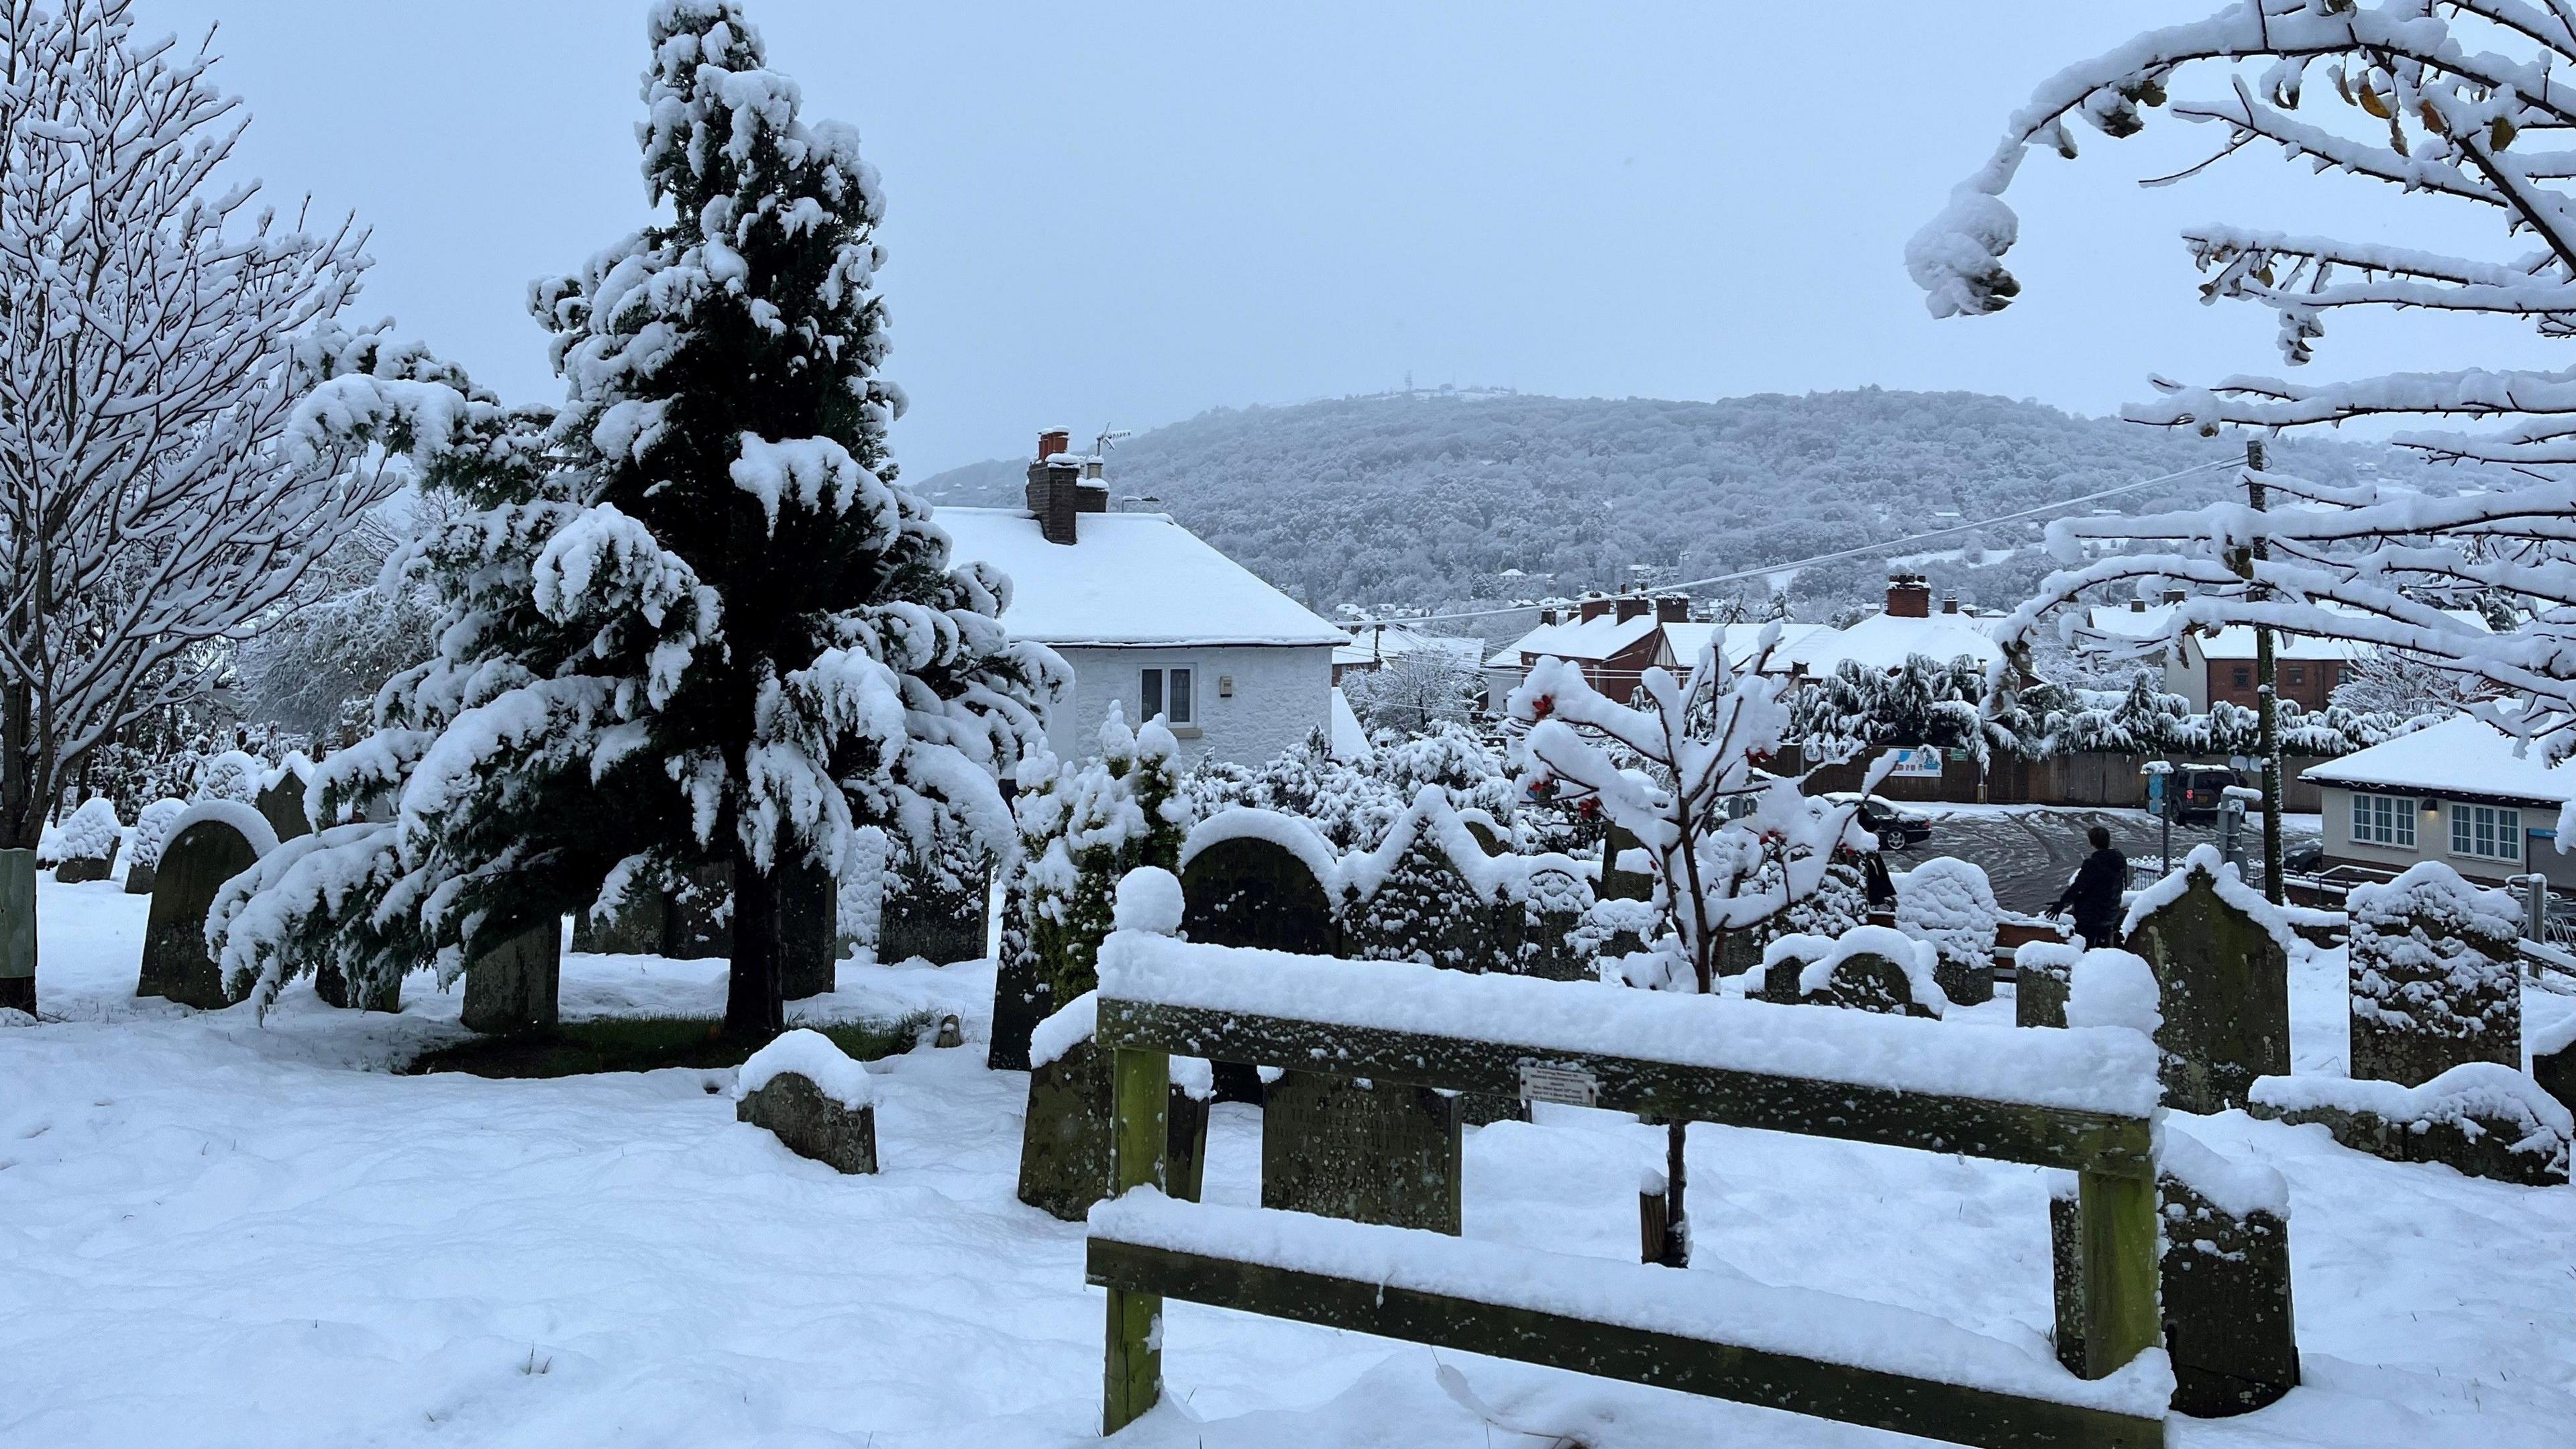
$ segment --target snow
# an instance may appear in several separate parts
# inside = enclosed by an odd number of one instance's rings
[[[1722,630],[1729,665],[1740,668],[1749,665],[1760,646],[1764,624],[1742,623],[1722,625],[1709,622],[1674,622],[1663,625],[1666,666],[1686,668]],[[1775,667],[1785,669],[1789,652],[1808,639],[1837,632],[1827,625],[1781,620]]]
[[[987,562],[1011,578],[1010,600],[1001,620],[1013,637],[1053,645],[1343,645],[1348,636],[1163,515],[1134,513],[1081,514],[1077,522],[1079,542],[1070,546],[1050,544],[1025,510],[942,507],[933,522],[951,538],[956,559]]]
[[[1990,966],[2001,914],[1985,870],[1972,862],[1946,856],[1930,859],[1912,869],[1890,876],[1897,893],[1896,926],[1907,934],[1930,943],[1945,956],[1972,966]]]
[[[1964,615],[1935,614],[1919,618],[1880,613],[1841,630],[1814,633],[1785,648],[1786,662],[1803,667],[1808,678],[1821,678],[1832,674],[1840,664],[1849,661],[1870,669],[1891,670],[1902,668],[1911,657],[1923,656],[1943,665],[1964,656],[1989,667],[2003,660],[2002,648]]]
[[[1333,760],[1359,765],[1367,765],[1373,754],[1366,733],[1342,688],[1336,684],[1329,692],[1330,730],[1330,749]]]
[[[1216,1257],[1525,1309],[2145,1417],[2161,1417],[2174,1385],[2163,1351],[2152,1349],[2104,1380],[2082,1381],[2047,1357],[1963,1329],[1934,1316],[1852,1298],[1766,1286],[1744,1278],[1714,1284],[1701,1274],[1488,1243],[1429,1232],[1282,1211],[1180,1202],[1145,1187],[1095,1205],[1088,1216],[1091,1238]]]
[[[94,860],[106,858],[121,840],[122,828],[113,801],[105,796],[94,796],[81,804],[64,823],[52,847],[55,860]]]
[[[2352,754],[2306,767],[2302,777],[2316,783],[2433,794],[2490,796],[2560,807],[2576,797],[2576,762],[2547,765],[2537,747],[2524,749],[2519,742],[2485,721],[2469,716],[2459,716]]]
[[[2180,1116],[2169,1113],[2159,1117],[2155,1130],[2155,1151],[2159,1175],[2177,1178],[2225,1214],[2241,1219],[2260,1211],[2287,1219],[2291,1210],[2288,1181],[2279,1170],[2263,1163],[2235,1158],[2215,1151],[2182,1127]],[[2065,1177],[2071,1184],[2076,1174],[2066,1173]]]
[[[2464,1122],[2471,1115],[2503,1119],[2523,1132],[2514,1150],[2565,1153],[2570,1139],[2576,1137],[2576,1117],[2524,1072],[2494,1062],[2471,1062],[2458,1065],[2414,1088],[2387,1081],[2310,1074],[2259,1077],[2249,1092],[2253,1101],[2284,1111],[2323,1108],[2370,1112],[2394,1122]]]
[[[1183,871],[1199,853],[1220,842],[1233,839],[1258,839],[1274,845],[1292,854],[1313,873],[1330,900],[1340,895],[1341,867],[1329,844],[1306,819],[1280,812],[1242,806],[1230,806],[1193,825],[1178,858]]]
[[[1099,994],[1096,990],[1085,992],[1052,1013],[1033,1028],[1029,1045],[1029,1060],[1032,1070],[1052,1064],[1079,1043],[1096,1038]]]
[[[1146,865],[1130,871],[1117,884],[1113,907],[1114,929],[1169,935],[1178,933],[1186,907],[1180,880],[1170,871]]]
[[[127,854],[128,871],[138,867],[156,867],[171,832],[170,825],[189,808],[186,802],[171,798],[164,798],[144,806],[138,815]]]
[[[2526,1032],[2526,1046],[2529,1054],[2534,1060],[2562,1052],[2576,1045],[2576,1009],[2570,1009],[2542,1025],[2529,1027]]]
[[[1370,668],[1420,651],[1444,655],[1467,667],[1474,668],[1483,652],[1479,640],[1430,634],[1391,624],[1371,624],[1353,628],[1349,640],[1335,649],[1332,661],[1336,667],[1352,666]]]
[[[0,1356],[10,1367],[0,1440],[59,1449],[492,1445],[1054,1449],[1098,1443],[1103,1298],[1084,1286],[1083,1233],[1015,1201],[1026,1076],[983,1069],[992,968],[841,966],[839,991],[789,1008],[798,1022],[934,1008],[963,1016],[970,1045],[872,1062],[884,1173],[847,1179],[738,1128],[723,1071],[679,1070],[523,1081],[388,1073],[420,1046],[457,1039],[457,997],[412,976],[399,1015],[332,1011],[291,985],[263,1030],[242,1011],[199,1013],[131,995],[148,900],[39,880],[46,1023],[0,1028]],[[2576,1305],[2560,1267],[2576,1259],[2576,1192],[2513,1187],[2356,1154],[2313,1132],[2229,1113],[2188,1123],[2213,1153],[2278,1169],[2290,1182],[2303,1387],[2257,1416],[2168,1423],[2171,1449],[2520,1449],[2559,1445],[2576,1410]],[[1820,1449],[1895,1441],[1867,1431],[1655,1389],[1174,1302],[1165,1305],[1167,1405],[1115,1442],[1124,1449],[1532,1449],[1569,1438],[1595,1449]],[[2051,1316],[2043,1170],[1699,1123],[1692,1127],[1694,1267],[1718,1293],[1803,1289],[1922,1314],[2042,1357]],[[1614,1113],[1541,1105],[1537,1121],[1470,1129],[1463,1150],[1466,1239],[1633,1266],[1640,1164],[1662,1159],[1665,1132]],[[571,954],[563,961],[565,1015],[720,1012],[725,963]],[[1220,1102],[1211,1109],[1206,1198],[1224,1206],[1258,1203],[1259,1111]],[[2342,1050],[2342,966],[2295,961],[2294,1044],[2302,1072]],[[1461,1407],[1438,1375],[1459,1370],[1494,1418]]]
[[[1653,634],[1660,626],[1651,611],[1622,621],[1606,612],[1589,619],[1574,618],[1555,624],[1542,624],[1487,659],[1488,667],[1525,668],[1544,657],[1598,663],[1629,650]]]
[[[747,1059],[738,1070],[734,1092],[737,1100],[759,1091],[781,1074],[796,1074],[812,1082],[824,1096],[848,1109],[873,1108],[877,1099],[872,1077],[862,1064],[845,1055],[826,1035],[809,1027],[787,1030]]]
[[[1413,804],[1397,819],[1376,848],[1342,857],[1334,877],[1324,877],[1366,898],[1375,896],[1407,851],[1426,833],[1479,897],[1487,901],[1527,901],[1534,878],[1546,872],[1578,881],[1590,876],[1589,864],[1558,853],[1489,855],[1475,839],[1443,786],[1425,783],[1417,793]]]
[[[2157,1107],[2156,1055],[2150,1042],[2122,1030],[2025,1031],[1854,1011],[1826,1011],[1730,997],[1630,990],[1387,962],[1363,962],[1198,944],[1132,932],[1117,932],[1101,948],[1099,990],[1111,998],[1576,1052],[2144,1117]],[[1929,950],[1896,935],[1907,954]]]
[[[273,827],[253,806],[231,799],[200,799],[170,819],[163,842],[174,841],[190,827],[202,821],[211,820],[230,825],[244,836],[257,856],[265,856],[278,847],[278,841]]]
[[[1934,974],[1940,955],[1934,944],[1890,927],[1864,924],[1835,937],[1795,934],[1779,938],[1766,947],[1761,963],[1766,983],[1771,972],[1790,962],[1800,963],[1797,986],[1802,996],[1826,990],[1836,969],[1855,955],[1877,955],[1897,965],[1906,974],[1911,1000],[1940,1016],[1950,1005]]]
[[[2289,953],[2297,954],[2305,944],[2294,932],[2290,916],[2283,907],[2275,906],[2241,880],[2235,865],[2224,860],[2216,844],[2205,843],[2194,846],[2177,869],[2131,896],[2119,933],[2124,941],[2150,915],[2182,897],[2194,875],[2208,879],[2220,900],[2249,917]],[[2318,913],[2329,918],[2333,913]]]
[[[2159,987],[2149,963],[2135,954],[2112,948],[2087,949],[2073,964],[2065,1016],[2070,1027],[2128,1028],[2152,1039],[2162,1024]]]

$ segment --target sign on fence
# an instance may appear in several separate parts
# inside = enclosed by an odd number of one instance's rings
[[[1940,778],[1943,774],[1943,752],[1938,746],[1900,747],[1892,752],[1895,762],[1891,775],[1895,777]]]

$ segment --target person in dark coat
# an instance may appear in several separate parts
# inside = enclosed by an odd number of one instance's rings
[[[2127,881],[2128,863],[2125,855],[2112,847],[2108,828],[2098,825],[2088,831],[2088,842],[2094,847],[2048,914],[2055,915],[2072,911],[2076,931],[2087,947],[2116,946],[2122,894]]]

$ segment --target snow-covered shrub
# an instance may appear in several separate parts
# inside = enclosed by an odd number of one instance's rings
[[[205,760],[193,785],[192,800],[231,800],[247,804],[256,802],[261,782],[269,767],[255,756],[239,749],[222,751]]]
[[[115,851],[121,838],[122,827],[113,802],[105,796],[93,796],[76,809],[64,823],[55,841],[55,861],[104,861]]]
[[[1047,1001],[1066,1004],[1097,986],[1097,948],[1113,928],[1116,887],[1128,872],[1147,865],[1175,871],[1192,820],[1174,761],[1178,743],[1158,715],[1132,734],[1114,702],[1099,734],[1100,756],[1084,764],[1059,768],[1049,780],[1024,769],[1021,793],[1015,803],[1021,840],[1016,891],[1019,922],[1011,947],[1024,952]]]
[[[1897,892],[1896,925],[1902,932],[1931,944],[1939,954],[1942,983],[1954,1001],[1972,1002],[1990,997],[1993,956],[2001,913],[1985,871],[1974,863],[1950,857],[1938,857],[1891,877]],[[1981,996],[1975,988],[1980,983],[1987,988]]]
[[[168,841],[171,826],[188,807],[187,802],[172,798],[162,798],[142,808],[137,817],[128,854],[129,869],[155,868]]]
[[[2388,884],[2356,886],[2348,895],[2352,1075],[2415,1086],[2467,1061],[2491,1061],[2520,1066],[2521,989],[2517,953],[2522,917],[2510,893],[2473,887],[2442,861],[2422,861]]]

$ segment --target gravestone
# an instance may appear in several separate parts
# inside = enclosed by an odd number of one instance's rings
[[[499,1034],[545,1030],[557,1025],[561,946],[561,921],[548,915],[524,929],[503,938],[468,962],[461,1021],[469,1030]]]
[[[2218,884],[2216,850],[2205,845],[2191,852],[2180,893],[2147,915],[2128,936],[2124,948],[2146,960],[2157,978],[2163,1023],[2156,1035],[2166,1106],[2204,1115],[2244,1106],[2255,1078],[2290,1072],[2290,1031],[2286,949],[2247,909],[2224,898]],[[2251,895],[2231,877],[2229,894]]]
[[[254,841],[242,826],[223,818],[200,818],[182,829],[164,848],[148,913],[137,996],[159,996],[200,1009],[219,1009],[230,1004],[217,963],[205,940],[206,920],[216,895],[225,882],[254,866],[273,841]]]
[[[1949,1003],[1974,1006],[1991,1000],[1994,994],[1993,960],[2001,914],[1985,871],[1974,863],[1951,857],[1935,857],[1896,878],[1898,900],[1891,924],[1913,937],[1930,943],[1938,953],[1934,976]]]
[[[1408,962],[1479,973],[1502,955],[1494,926],[1499,907],[1519,916],[1519,902],[1486,900],[1452,861],[1431,830],[1420,827],[1386,869],[1373,890],[1363,892],[1358,883],[1345,884],[1341,912],[1343,952],[1353,959]]]
[[[1391,1084],[1380,1085],[1291,1070],[1268,1087],[1262,1118],[1262,1207],[1459,1234],[1462,1136],[1459,1100],[1431,1089]]]
[[[291,768],[282,772],[276,783],[259,789],[253,805],[267,821],[280,842],[313,833],[306,815],[307,786],[304,779]]]
[[[2425,861],[2386,886],[2357,886],[2349,895],[2350,1075],[2417,1086],[2464,1062],[2489,1061],[2516,1068],[2521,1063],[2521,987],[2518,962],[2519,913],[2510,895],[2471,887],[2445,864]]]
[[[169,826],[188,809],[184,801],[165,798],[144,806],[138,813],[124,881],[124,893],[149,895],[154,887],[160,855],[166,841]]]
[[[37,959],[36,904],[36,852],[31,849],[0,850],[0,1008],[35,1014],[37,1000],[35,986]]]
[[[55,878],[61,885],[105,880],[111,877],[121,843],[121,839],[110,839],[105,856],[70,857],[60,861],[55,870]]]
[[[781,939],[782,998],[792,1001],[835,991],[839,951],[837,882],[831,872],[804,861],[782,862],[777,871],[782,924]]]
[[[353,1001],[347,979],[336,962],[325,961],[316,967],[314,983],[316,994],[327,1005],[344,1009],[356,1006],[363,1010],[391,1013],[399,1012],[402,982],[400,976],[393,976],[379,983],[359,1000]]]
[[[788,1150],[847,1174],[873,1174],[879,1170],[873,1103],[851,1107],[831,1098],[803,1073],[781,1070],[756,1089],[742,1094],[737,1101],[737,1120],[771,1131]]]
[[[1051,989],[1029,939],[1024,918],[1025,892],[1015,873],[1006,886],[1000,945],[997,959],[992,1031],[988,1049],[989,1070],[1028,1070],[1028,1047],[1032,1030],[1053,1011]]]
[[[1298,854],[1268,838],[1237,836],[1211,842],[1188,859],[1180,871],[1185,903],[1183,934],[1192,942],[1311,955],[1337,955],[1342,943],[1333,905],[1322,882]],[[1217,1101],[1259,1103],[1264,1096],[1251,1064],[1215,1062]]]
[[[2032,940],[2015,948],[2015,1011],[2017,1027],[2066,1027],[2072,968],[2083,951],[2071,943]]]
[[[2552,1027],[2536,1034],[2532,1042],[2531,1074],[2539,1088],[2576,1114],[2576,1014],[2570,1014]]]
[[[983,959],[988,945],[991,863],[968,846],[941,833],[926,860],[919,850],[898,848],[893,854],[881,893],[876,960],[887,965],[918,958],[938,966]]]
[[[1776,954],[1766,971],[1761,999],[1777,1003],[1845,1007],[1887,1014],[1940,1018],[1943,1004],[1927,999],[1919,1000],[1906,967],[1883,952],[1863,949],[1841,953],[1824,980],[1812,990],[1800,984],[1806,967],[1823,957]],[[1919,944],[1899,938],[1889,944],[1894,950],[1914,947]],[[1892,935],[1894,928],[1876,927]]]
[[[2557,1186],[2569,1182],[2571,1149],[2576,1149],[2576,1116],[2532,1077],[2497,1063],[2470,1061],[2414,1089],[2376,1080],[2313,1076],[2265,1078],[2254,1086],[2246,1109],[2251,1116],[2295,1125],[2322,1124],[2338,1144],[2394,1162],[2446,1165],[2463,1174],[2529,1186]]]
[[[1652,892],[1652,877],[1645,873],[1620,869],[1619,861],[1625,851],[1642,848],[1639,838],[1614,821],[1606,826],[1603,838],[1600,879],[1597,894],[1602,899],[1648,900]]]
[[[1586,883],[1561,870],[1543,869],[1530,872],[1528,896],[1524,901],[1503,903],[1498,934],[1506,957],[1520,974],[1551,980],[1574,981],[1594,979],[1597,953],[1591,950],[1584,928],[1593,897]]]
[[[639,882],[631,887],[616,909],[603,920],[595,918],[587,906],[574,914],[572,949],[579,953],[661,955],[668,930],[669,903],[658,886],[649,887]]]
[[[1200,1202],[1204,1180],[1208,1123],[1214,1096],[1212,1075],[1205,1060],[1175,1056],[1170,1059],[1170,1082],[1167,1107],[1166,1194],[1178,1200]]]
[[[2170,1173],[2159,1173],[2157,1187],[2163,1239],[2159,1283],[2164,1338],[2175,1381],[2171,1408],[2195,1417],[2225,1417],[2254,1411],[2280,1399],[2301,1380],[2295,1334],[2287,1221],[2280,1213],[2260,1208],[2234,1215]],[[2074,1174],[2056,1174],[2049,1207],[2054,1292],[2056,1356],[2074,1373],[2085,1372],[2080,1230]]]
[[[702,863],[683,874],[664,908],[661,954],[674,959],[702,959],[732,956],[732,867],[728,861]]]
[[[1058,1057],[1031,1068],[1017,1191],[1019,1200],[1066,1221],[1082,1221],[1092,1205],[1106,1196],[1111,1162],[1113,1085],[1107,1057],[1087,1035],[1064,1049]]]

